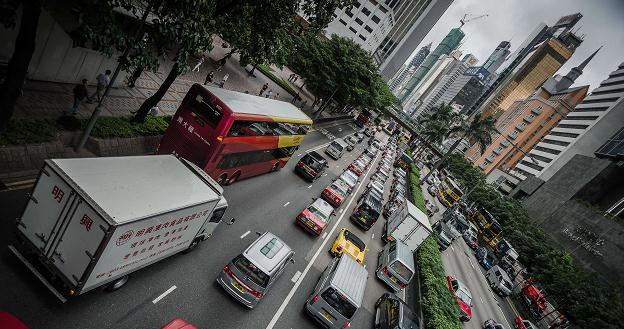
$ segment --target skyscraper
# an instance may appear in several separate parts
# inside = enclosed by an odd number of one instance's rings
[[[622,128],[624,121],[624,61],[616,70],[610,73],[608,78],[600,83],[599,87],[595,89],[563,119],[557,125],[548,135],[529,152],[529,157],[525,157],[517,164],[513,173],[517,178],[524,179],[529,176],[534,176],[546,182],[576,154],[591,156],[600,148],[602,144]],[[586,63],[585,62],[578,67],[580,72]]]
[[[399,93],[398,97],[401,102],[405,102],[408,98],[438,60],[440,56],[449,54],[458,47],[465,34],[460,28],[453,28],[436,48],[429,55],[414,74],[403,90]]]
[[[422,47],[418,52],[400,73],[393,79],[389,85],[390,89],[393,91],[397,90],[398,87],[402,85],[406,78],[411,76],[415,71],[422,63],[429,54],[431,49],[431,42],[427,45]]]
[[[433,26],[447,9],[454,0],[384,0],[384,3],[388,5],[392,8],[396,22],[388,33],[386,38],[374,52],[373,57],[379,65],[379,69],[383,78],[388,81],[397,73],[406,61],[412,54],[415,48],[429,32]]]
[[[482,66],[483,68],[487,70],[491,73],[495,73],[496,71],[501,65],[505,60],[508,55],[511,54],[509,50],[511,46],[510,42],[506,41],[502,41],[496,48],[492,54],[488,58]]]

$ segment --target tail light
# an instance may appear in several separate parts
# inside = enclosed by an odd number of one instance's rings
[[[264,293],[260,292],[254,290],[250,290],[250,292],[253,296],[257,298],[262,298]]]
[[[342,245],[338,245],[336,249],[338,250],[336,251],[340,251],[338,252],[342,251],[343,247]]]
[[[297,163],[297,167],[302,168],[304,166],[303,161],[302,163],[301,161]]]
[[[233,273],[230,269],[228,265],[225,265],[223,269],[223,270],[229,277],[233,277],[234,276]]]
[[[408,285],[403,283],[404,282],[397,281],[397,282],[401,288],[404,288]]]
[[[339,201],[341,201],[339,197],[334,197],[334,202],[339,203],[341,202]]]
[[[389,273],[387,267],[384,267],[382,271],[383,271],[384,274],[389,275]]]
[[[310,304],[314,304],[318,299],[319,297],[318,295],[314,295],[310,303]]]
[[[342,329],[350,327],[350,323],[351,324],[348,320],[347,322],[345,322],[341,328]]]

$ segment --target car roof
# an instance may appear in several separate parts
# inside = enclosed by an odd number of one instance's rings
[[[334,208],[327,202],[321,198],[317,198],[310,206],[314,206],[314,207],[328,216],[332,213]]]
[[[322,155],[315,151],[310,151],[312,152],[309,152],[305,155],[309,155],[319,161],[327,161]]]
[[[278,237],[270,232],[266,232],[257,239],[244,251],[243,255],[252,262],[265,273],[270,275],[275,271],[277,266],[280,264],[284,257],[291,253],[292,249],[287,245]]]

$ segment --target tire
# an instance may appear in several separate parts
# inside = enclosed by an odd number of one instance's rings
[[[105,290],[109,292],[111,292],[115,291],[119,289],[124,285],[126,284],[129,278],[128,274],[124,276],[119,278],[114,281],[109,283],[106,287]]]
[[[227,180],[227,174],[223,173],[225,174],[223,174],[217,179],[217,183],[222,186],[226,184]]]
[[[228,179],[226,185],[230,185],[234,183],[240,178],[241,172],[239,171],[240,172],[236,172],[235,174],[231,176],[229,180]]]
[[[275,172],[279,170],[280,169],[279,164],[281,163],[277,162],[276,162],[271,169],[271,172]]]

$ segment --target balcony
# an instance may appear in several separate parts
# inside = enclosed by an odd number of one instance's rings
[[[501,151],[502,153],[503,147],[500,146],[493,150],[493,153],[497,154],[495,155],[500,155]]]
[[[535,117],[534,115],[530,114],[526,116],[523,119],[525,122],[530,123],[534,121]]]
[[[487,163],[485,162],[484,162],[480,165],[479,166],[480,169],[485,169],[487,167]]]
[[[504,147],[506,147],[510,145],[510,142],[506,139],[505,139],[501,141],[501,145]]]
[[[486,160],[491,163],[492,162],[494,161],[494,156],[495,155],[491,154],[490,155],[486,157]]]
[[[543,112],[542,107],[537,107],[533,109],[532,108],[531,112],[537,115],[541,114]]]
[[[519,123],[515,128],[519,131],[521,132],[525,130],[523,129],[525,129],[527,125],[524,123]]]
[[[518,131],[515,131],[511,133],[508,136],[510,139],[515,140],[517,137],[519,133]]]

